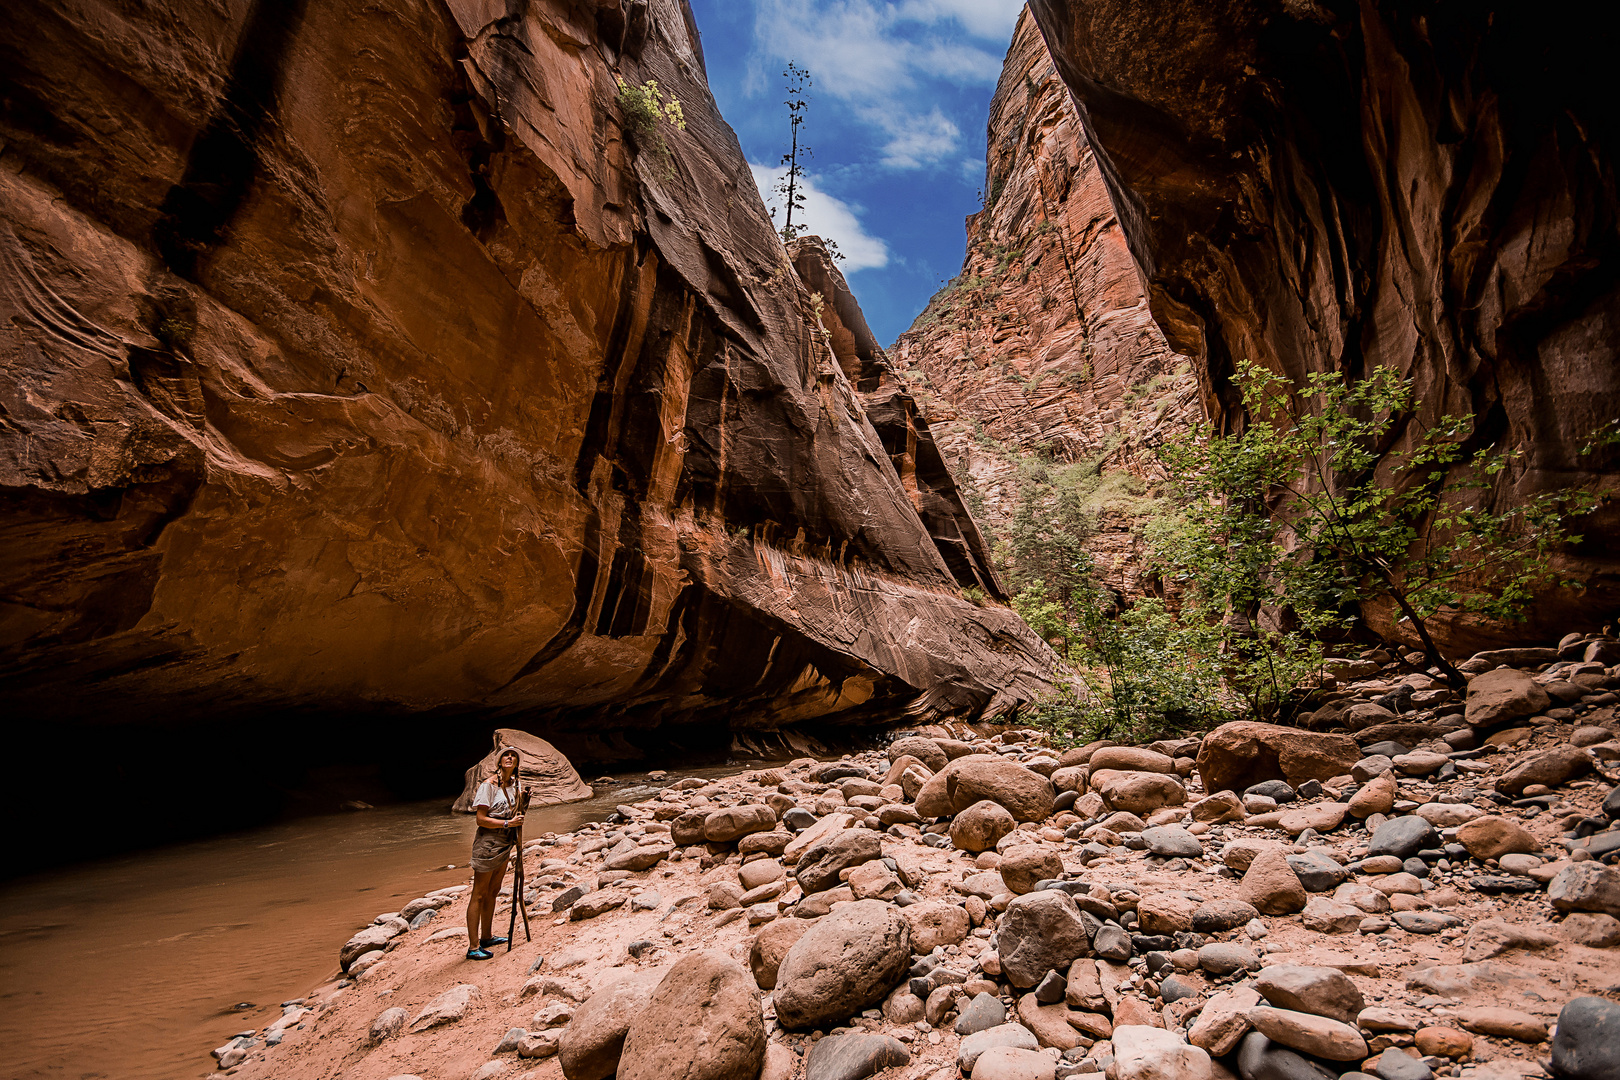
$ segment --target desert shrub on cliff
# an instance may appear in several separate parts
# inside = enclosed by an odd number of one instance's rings
[[[671,152],[663,130],[665,124],[684,131],[686,127],[683,109],[679,100],[672,96],[665,102],[656,80],[650,80],[639,86],[629,85],[621,76],[617,78],[618,93],[616,99],[624,116],[626,126],[635,134],[638,147],[651,153],[662,161],[666,168],[671,167]]]

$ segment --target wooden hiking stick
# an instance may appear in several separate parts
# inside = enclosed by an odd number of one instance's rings
[[[531,940],[529,924],[526,909],[523,905],[524,867],[523,860],[523,842],[521,825],[511,830],[516,834],[514,838],[515,858],[512,899],[507,938],[508,953],[515,943],[515,931],[518,914],[522,911],[522,916],[526,943]],[[521,789],[515,813],[518,817],[525,813],[530,801],[531,789],[524,785]]]

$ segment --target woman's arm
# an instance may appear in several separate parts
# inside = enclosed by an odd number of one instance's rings
[[[475,807],[477,825],[491,829],[514,828],[522,824],[522,814],[509,819],[492,818],[489,814],[490,807],[486,805],[480,805]]]

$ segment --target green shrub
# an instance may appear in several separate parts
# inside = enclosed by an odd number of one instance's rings
[[[656,80],[649,80],[640,86],[631,86],[620,75],[616,79],[618,88],[617,99],[627,125],[635,135],[639,147],[652,153],[665,165],[666,171],[673,168],[671,152],[663,130],[664,123],[682,131],[686,128],[683,109],[680,102],[673,97],[664,102]]]
[[[1443,416],[1426,426],[1418,415],[1411,383],[1384,367],[1353,383],[1338,373],[1312,374],[1301,387],[1251,364],[1241,364],[1237,377],[1250,422],[1242,432],[1219,436],[1206,426],[1169,441],[1162,450],[1178,510],[1151,534],[1165,569],[1185,590],[1187,617],[1222,626],[1231,679],[1263,716],[1283,708],[1299,679],[1321,660],[1321,638],[1355,621],[1362,601],[1389,600],[1402,614],[1402,623],[1419,639],[1427,661],[1458,687],[1465,681],[1434,642],[1425,621],[1441,611],[1479,614],[1493,620],[1519,619],[1536,589],[1560,583],[1548,560],[1558,546],[1579,541],[1568,522],[1596,505],[1592,495],[1568,489],[1544,493],[1502,510],[1492,509],[1492,489],[1520,452],[1468,448],[1474,429],[1472,416]],[[1385,450],[1400,432],[1411,438],[1412,449],[1391,454]]]
[[[1036,632],[1052,643],[1078,673],[1081,686],[1067,685],[1032,706],[1027,718],[1063,745],[1103,738],[1145,742],[1220,722],[1231,710],[1214,657],[1219,635],[1207,627],[1179,622],[1158,599],[1142,598],[1123,611],[1117,610],[1112,596],[1088,572],[1086,584],[1073,590],[1067,606],[1051,597],[1040,580],[1014,597],[1012,606]]]

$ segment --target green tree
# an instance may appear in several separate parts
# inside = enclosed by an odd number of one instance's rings
[[[1538,588],[1560,583],[1547,559],[1560,545],[1580,541],[1566,523],[1597,504],[1591,494],[1568,489],[1543,493],[1504,509],[1493,509],[1492,488],[1516,462],[1520,452],[1470,446],[1473,416],[1446,415],[1427,425],[1419,415],[1411,382],[1385,366],[1352,383],[1337,372],[1311,375],[1302,386],[1246,362],[1236,375],[1249,422],[1238,434],[1217,435],[1205,425],[1161,448],[1180,511],[1153,531],[1154,548],[1187,597],[1184,617],[1222,626],[1230,679],[1262,716],[1279,710],[1306,671],[1320,663],[1321,637],[1353,620],[1359,602],[1388,600],[1420,644],[1427,662],[1457,687],[1465,680],[1435,643],[1427,621],[1438,613],[1475,613],[1497,620],[1519,619]],[[1387,450],[1403,437],[1410,449]]]

